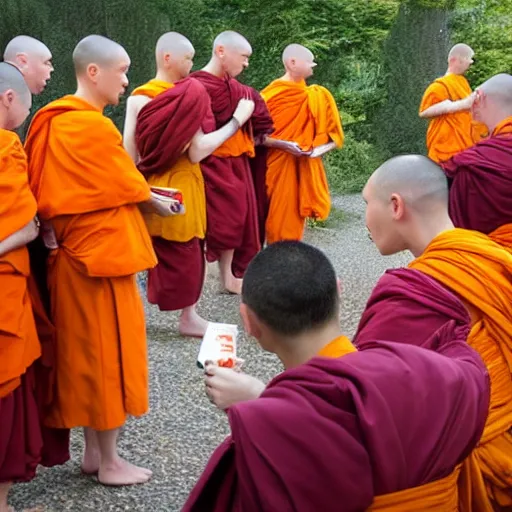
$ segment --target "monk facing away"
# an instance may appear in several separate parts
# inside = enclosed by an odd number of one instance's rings
[[[41,459],[42,442],[38,409],[35,397],[35,382],[33,365],[41,353],[26,280],[30,272],[29,257],[26,244],[37,236],[38,230],[35,218],[37,206],[28,184],[26,157],[20,139],[11,130],[18,128],[27,118],[31,105],[31,93],[20,72],[7,63],[0,63],[0,301],[1,305],[0,314],[0,512],[11,511],[7,499],[12,482],[30,481],[35,475],[37,466]]]
[[[206,249],[208,262],[218,260],[222,285],[229,292],[240,293],[243,275],[248,264],[261,248],[258,220],[264,222],[265,201],[261,194],[263,187],[258,187],[258,199],[255,193],[255,184],[265,184],[265,159],[251,170],[249,159],[255,156],[255,146],[279,147],[296,153],[298,145],[291,141],[278,140],[269,137],[273,130],[272,120],[263,100],[257,91],[240,83],[236,79],[248,65],[253,48],[242,35],[232,31],[226,31],[215,37],[211,60],[203,69],[191,75],[204,85],[210,97],[216,128],[223,126],[232,118],[240,99],[249,98],[255,102],[254,112],[249,121],[208,157],[200,162],[205,182],[207,215]]]
[[[205,334],[208,322],[199,316],[196,309],[202,290],[205,273],[204,240],[206,233],[206,202],[203,176],[199,162],[210,154],[235,133],[252,115],[254,108],[253,100],[241,99],[231,119],[220,129],[216,130],[208,93],[199,81],[187,77],[192,66],[195,51],[190,41],[181,34],[170,32],[161,36],[157,43],[156,52],[157,73],[155,78],[135,89],[128,101],[124,135],[124,145],[151,186],[176,188],[182,192],[185,206],[185,214],[165,218],[153,213],[146,214],[145,218],[158,260],[158,265],[148,273],[148,300],[164,311],[182,310],[179,327],[181,335],[201,337]]]
[[[266,102],[274,121],[275,129],[272,138],[294,141],[298,147],[297,152],[293,153],[279,149],[270,149],[268,153],[266,182],[269,201],[269,211],[266,226],[266,237],[268,244],[287,239],[302,240],[305,222],[308,217],[324,220],[328,217],[331,204],[327,180],[321,157],[328,152],[342,146],[344,137],[339,114],[334,98],[328,90],[318,85],[307,86],[306,81],[313,73],[313,69],[316,65],[313,53],[302,45],[292,44],[285,48],[282,58],[286,74],[267,86],[261,93]]]
[[[270,245],[253,260],[244,276],[241,313],[247,332],[256,338],[263,349],[276,353],[286,370],[270,382],[259,396],[247,397],[227,409],[232,434],[217,448],[183,510],[188,511],[338,511],[342,502],[344,511],[381,510],[437,510],[455,510],[457,499],[456,482],[461,462],[475,445],[481,433],[488,408],[488,377],[480,358],[465,342],[468,326],[446,325],[433,336],[439,353],[390,342],[380,342],[359,353],[342,333],[340,326],[340,300],[335,270],[322,252],[301,242],[289,241]],[[214,401],[220,398],[216,382],[221,375],[241,376],[235,370],[207,365],[206,388]]]
[[[472,118],[470,110],[475,97],[472,93],[470,85],[464,75],[473,62],[474,51],[467,44],[456,44],[450,51],[448,57],[448,70],[444,76],[436,79],[426,90],[423,96],[419,110],[420,117],[430,120],[427,132],[427,138],[426,143],[429,157],[436,162],[446,161],[454,155],[478,142],[486,132],[485,127],[474,122]]]
[[[26,143],[29,165],[29,182],[37,201],[39,217],[53,228],[57,242],[48,260],[48,278],[52,316],[56,329],[56,356],[55,397],[45,419],[46,425],[56,428],[84,427],[85,449],[82,465],[83,473],[98,474],[98,482],[109,485],[124,485],[146,482],[152,473],[129,463],[117,454],[117,436],[128,415],[140,416],[148,410],[148,376],[144,314],[134,275],[155,265],[156,258],[138,205],[152,200],[149,187],[122,146],[121,135],[110,120],[102,114],[106,105],[116,105],[128,84],[126,76],[130,63],[127,53],[120,45],[104,37],[93,35],[81,40],[72,54],[78,85],[76,92],[51,103],[39,111],[32,121]]]
[[[45,44],[31,36],[21,35],[12,39],[5,48],[3,56],[4,61],[16,67],[22,73],[29,88],[32,94],[40,94],[45,88],[54,70],[52,63],[52,56],[51,52]]]
[[[462,319],[460,310],[448,311],[453,301],[439,304],[444,293],[432,284],[413,284],[424,280],[419,273],[434,279],[440,287],[447,289],[459,297],[467,308],[471,317],[471,329],[467,341],[482,357],[490,375],[491,391],[489,414],[482,437],[478,445],[464,464],[460,495],[462,510],[487,511],[507,509],[512,506],[512,292],[512,255],[506,249],[479,232],[454,228],[448,213],[448,184],[442,170],[428,158],[415,155],[395,157],[384,164],[370,178],[363,192],[367,204],[366,221],[373,240],[381,253],[387,255],[408,249],[416,258],[408,267],[415,274],[407,276],[399,286],[388,278],[371,297],[355,338],[358,347],[371,346],[377,329],[387,339],[432,348],[428,338],[437,327],[451,319],[460,323]],[[404,292],[405,288],[414,286],[417,290]]]
[[[473,118],[487,126],[490,136],[474,146],[459,153],[442,165],[443,170],[451,182],[449,205],[449,212],[455,226],[479,231],[488,235],[493,239],[512,249],[512,203],[510,199],[512,195],[512,76],[508,74],[500,74],[491,78],[476,89],[472,110]]]

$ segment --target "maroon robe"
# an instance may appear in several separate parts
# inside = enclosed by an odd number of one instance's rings
[[[216,450],[184,507],[185,512],[232,511],[257,512],[363,511],[371,505],[374,497],[429,483],[449,475],[479,441],[487,415],[489,400],[489,383],[486,369],[478,354],[465,343],[468,326],[457,326],[453,320],[439,330],[431,344],[438,347],[437,353],[410,345],[381,342],[367,345],[364,350],[333,359],[316,357],[306,364],[284,372],[270,383],[259,399],[240,403],[230,408],[228,414],[232,434]]]
[[[258,219],[258,231],[261,245],[265,245],[266,231],[265,227],[269,208],[269,199],[267,194],[266,183],[267,161],[268,148],[262,144],[266,137],[270,135],[274,130],[273,122],[265,102],[258,91],[251,88],[252,98],[255,103],[255,110],[252,117],[252,125],[254,132],[258,134],[258,139],[254,141],[256,145],[256,152],[255,157],[250,159],[250,165],[254,186],[257,205]]]
[[[461,152],[442,164],[443,171],[451,181],[449,207],[450,215],[456,227],[479,231],[485,234],[490,234],[501,227],[512,222],[512,133],[495,135],[481,141],[474,146]],[[512,247],[512,226],[508,234],[508,242]]]
[[[209,97],[203,85],[198,81],[190,77],[176,83],[173,87],[157,96],[141,109],[137,119],[135,137],[140,160],[137,167],[146,176],[167,172],[173,167],[199,129],[206,133],[214,130],[214,123]],[[186,242],[171,241],[160,237],[152,237],[153,246],[159,262],[156,267],[148,271],[148,284],[147,289],[148,301],[159,306],[160,310],[167,311],[181,310],[197,303],[201,295],[205,274],[204,241],[196,237]]]
[[[428,345],[432,340],[431,336],[443,325],[452,320],[456,321],[459,326],[470,326],[470,315],[459,298],[433,278],[417,270],[408,268],[400,268],[386,271],[373,290],[362,316],[352,343],[361,349],[365,344],[377,339],[383,339],[395,342],[412,344],[426,348],[434,348]]]
[[[249,162],[250,158],[246,153],[239,156],[221,158],[214,155],[209,156],[200,163],[205,181],[207,209],[207,221],[206,252],[208,261],[217,261],[223,251],[234,250],[232,270],[235,277],[242,277],[248,264],[261,248],[258,221],[258,210],[253,179]],[[210,96],[217,129],[223,126],[231,119],[240,99],[247,98],[254,98],[254,90],[232,78],[219,78],[203,70],[190,75],[202,82]],[[269,119],[268,111],[257,101],[257,106],[251,118],[242,128],[251,132],[256,143],[268,132]],[[260,169],[254,173],[259,176],[257,183],[261,183]]]

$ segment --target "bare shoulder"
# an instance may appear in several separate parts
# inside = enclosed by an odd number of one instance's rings
[[[138,114],[143,107],[151,101],[150,97],[142,95],[136,95],[134,96],[130,96],[127,100],[127,113]]]

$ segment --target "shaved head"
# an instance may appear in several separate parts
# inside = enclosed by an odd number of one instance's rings
[[[474,52],[471,47],[464,43],[460,43],[453,46],[450,51],[448,57],[449,60],[455,58],[463,59],[466,58],[470,59],[474,56]]]
[[[399,194],[407,204],[417,210],[429,207],[440,202],[448,204],[448,185],[446,177],[441,168],[429,158],[421,155],[402,155],[390,159],[377,169],[369,180],[373,188],[381,198],[387,199],[393,194]]]
[[[438,233],[444,230],[453,228],[448,211],[449,190],[447,180],[441,168],[427,157],[420,155],[402,155],[388,160],[373,173],[363,191],[363,197],[366,202],[366,224],[372,239],[383,256],[393,254],[409,249],[417,257]]]
[[[5,62],[0,62],[0,128],[7,129],[16,129],[23,123],[29,114],[32,102],[32,97],[28,86],[22,74],[15,66]]]
[[[297,59],[307,61],[314,61],[314,56],[312,52],[304,46],[297,44],[290,44],[284,49],[282,56],[283,63],[286,65],[286,62],[291,59]]]
[[[478,87],[478,90],[483,92],[487,96],[504,106],[512,107],[512,76],[508,74],[503,73],[494,76]]]
[[[18,54],[22,53],[44,57],[50,60],[52,56],[48,47],[40,41],[32,37],[24,35],[20,35],[12,39],[7,45],[4,51],[3,59],[7,62],[14,62]]]
[[[121,59],[125,58],[129,59],[127,52],[121,45],[101,35],[90,35],[81,40],[75,48],[73,55],[73,61],[76,74],[81,75],[85,73],[90,65],[94,64],[100,67],[109,67],[113,65]]]
[[[225,31],[218,35],[215,39],[213,45],[213,52],[220,46],[224,47],[231,50],[235,50],[243,52],[249,52],[249,54],[252,54],[252,48],[250,44],[245,37],[238,33],[234,31]]]
[[[0,62],[0,95],[4,94],[8,90],[12,90],[21,97],[27,99],[30,95],[30,91],[20,71],[14,66],[5,62]]]
[[[158,40],[156,46],[156,57],[157,61],[162,58],[164,54],[168,53],[176,57],[180,57],[188,53],[195,53],[194,47],[188,38],[176,32],[169,32],[162,35]]]
[[[503,121],[512,115],[512,76],[508,74],[503,73],[494,76],[485,82],[476,89],[476,96],[471,111],[473,119],[486,125],[491,133]]]

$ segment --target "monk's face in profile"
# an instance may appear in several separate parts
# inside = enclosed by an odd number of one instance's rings
[[[453,63],[452,65],[458,74],[462,74],[466,73],[473,63],[474,62],[473,58],[474,54],[460,55],[462,56],[453,57]]]
[[[183,78],[187,77],[190,73],[193,66],[193,59],[194,61],[195,52],[191,51],[181,57],[177,63],[177,68],[179,72],[180,77]]]
[[[252,54],[252,50],[248,47],[239,46],[241,47],[234,46],[232,47],[226,46],[218,46],[218,55],[221,60],[224,72],[231,78],[235,78],[241,74],[249,65],[249,59]]]
[[[52,54],[44,52],[46,53],[38,53],[22,55],[18,58],[21,58],[21,63],[19,67],[32,94],[38,94],[42,93],[51,77],[51,74],[54,70],[52,63]]]
[[[118,105],[120,98],[124,93],[129,83],[127,75],[130,65],[130,60],[127,54],[122,55],[108,63],[100,65],[91,65],[88,72],[93,75],[96,85],[98,94],[104,99],[106,104],[113,105]]]
[[[5,113],[5,129],[12,130],[16,129],[23,124],[29,115],[32,102],[31,94],[20,95],[20,94],[13,90],[6,90],[0,97],[0,102],[1,108]]]
[[[305,59],[299,58],[290,59],[289,64],[290,70],[295,76],[299,76],[306,79],[312,76],[314,72],[314,69],[317,65],[313,58],[306,58]]]
[[[363,198],[366,203],[366,224],[371,238],[382,255],[392,255],[405,249],[402,238],[398,229],[398,220],[402,217],[403,203],[401,198],[394,194],[389,197],[383,196],[372,183],[371,177],[363,191]]]

